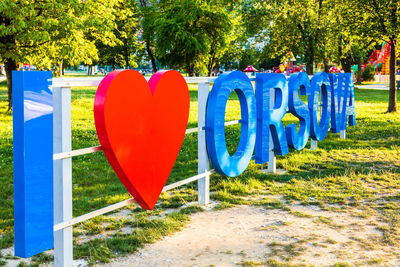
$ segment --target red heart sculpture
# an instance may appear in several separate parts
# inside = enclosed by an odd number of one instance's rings
[[[109,162],[119,178],[140,206],[145,209],[153,209],[168,178],[177,157],[184,138],[188,120],[190,101],[190,96],[186,82],[180,73],[176,71],[166,71],[154,73],[148,84],[142,74],[134,70],[112,71],[101,82],[96,93],[94,107],[95,124],[100,143]]]

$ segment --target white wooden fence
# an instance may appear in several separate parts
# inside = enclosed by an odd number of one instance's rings
[[[52,83],[54,98],[54,153],[53,157],[54,163],[54,244],[55,266],[73,266],[73,234],[72,229],[73,225],[103,214],[113,211],[136,202],[133,198],[108,206],[74,218],[72,216],[72,157],[102,151],[101,146],[90,147],[76,150],[72,150],[71,141],[71,87],[77,87],[98,86],[103,77],[95,78],[53,78]],[[197,77],[195,78],[184,78],[188,84],[198,84],[198,127],[185,130],[187,134],[198,132],[198,174],[175,183],[168,185],[163,188],[163,192],[167,191],[194,181],[198,181],[198,200],[201,205],[209,204],[209,187],[210,175],[216,171],[210,169],[209,160],[206,147],[205,122],[206,107],[208,95],[210,90],[210,83],[214,82],[216,78],[206,77]],[[270,138],[271,142],[270,159],[268,166],[267,172],[276,172],[276,162],[274,153],[272,150],[272,138]],[[232,125],[240,123],[240,120],[225,122],[225,125]],[[317,145],[316,141],[311,140],[311,148],[315,149]],[[271,106],[273,106],[274,99],[271,95]],[[341,138],[344,138],[344,133],[341,132]],[[254,81],[255,77],[250,79]]]
[[[71,87],[98,86],[103,78],[53,78],[52,84],[54,97],[54,204],[54,242],[55,266],[72,266],[73,262],[73,241],[72,226],[76,224],[92,218],[112,211],[118,209],[135,202],[136,201],[132,198],[74,218],[72,216],[72,157],[102,151],[101,146],[92,147],[75,150],[71,150]],[[164,192],[194,181],[198,181],[198,202],[203,205],[209,203],[209,186],[210,174],[214,173],[214,170],[210,170],[209,160],[206,147],[205,126],[205,118],[206,104],[211,84],[217,78],[203,77],[197,78],[185,78],[188,84],[198,84],[198,127],[185,130],[187,135],[198,131],[198,175],[184,179],[178,182],[168,185],[163,188]],[[226,122],[225,125],[231,125],[240,123],[239,120]]]

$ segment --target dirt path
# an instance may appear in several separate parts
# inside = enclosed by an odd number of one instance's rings
[[[276,209],[270,210],[252,206],[240,206],[229,209],[218,211],[211,210],[195,214],[191,217],[191,221],[184,229],[153,244],[148,245],[135,254],[114,260],[105,266],[239,266],[271,265],[275,266],[280,262],[295,264],[303,263],[308,265],[325,266],[333,265],[337,263],[346,263],[357,266],[367,265],[392,266],[400,266],[400,248],[381,245],[377,240],[383,236],[377,229],[379,223],[372,218],[367,219],[342,212],[332,212],[324,211],[315,206],[309,206],[291,205],[291,212]]]

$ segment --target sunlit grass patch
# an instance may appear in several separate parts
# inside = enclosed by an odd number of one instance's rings
[[[90,264],[97,262],[109,262],[111,258],[135,252],[139,248],[148,243],[152,243],[164,236],[174,232],[182,228],[189,218],[187,215],[175,212],[167,215],[165,218],[151,219],[147,216],[137,216],[131,221],[130,226],[134,230],[130,233],[117,233],[110,237],[100,237],[74,246],[74,257],[87,259]]]

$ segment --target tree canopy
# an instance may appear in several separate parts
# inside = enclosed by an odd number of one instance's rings
[[[11,71],[18,69],[18,63],[33,63],[41,68],[45,67],[51,69],[52,65],[66,61],[72,64],[83,61],[88,63],[97,58],[97,50],[93,40],[100,40],[105,44],[115,42],[116,37],[111,30],[113,22],[111,18],[114,3],[97,0],[90,0],[83,2],[79,0],[45,0],[41,1],[29,0],[11,0],[5,1],[0,5],[0,59],[4,62],[7,76],[9,96],[9,110],[12,106],[12,80]]]
[[[217,58],[220,58],[228,44],[228,40],[231,30],[231,21],[226,9],[221,6],[218,1],[186,0],[179,0],[177,1],[160,1],[160,8],[159,15],[155,21],[155,40],[157,55],[162,64],[178,69],[182,68],[186,70],[190,76],[194,75],[195,71],[200,72],[202,63],[206,63],[209,71],[214,67]]]

